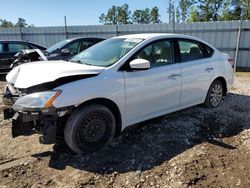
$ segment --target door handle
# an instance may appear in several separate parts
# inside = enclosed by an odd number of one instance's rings
[[[203,71],[209,72],[215,69],[211,68],[213,67],[209,67],[207,68]]]
[[[168,79],[170,79],[174,80],[180,77],[180,74],[173,74],[169,76]]]

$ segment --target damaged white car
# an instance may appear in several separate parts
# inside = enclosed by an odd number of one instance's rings
[[[29,135],[37,132],[41,134],[40,143],[49,144],[55,143],[57,138],[64,138],[69,147],[74,151],[78,153],[100,149],[110,142],[113,137],[120,134],[125,127],[136,123],[202,103],[208,107],[217,107],[233,83],[233,62],[230,58],[202,40],[190,36],[171,34],[139,34],[116,37],[106,40],[93,46],[74,57],[71,62],[59,61],[37,62],[21,65],[13,69],[6,77],[7,85],[3,100],[7,107],[4,111],[5,119],[12,118],[12,131],[13,137],[21,135]]]

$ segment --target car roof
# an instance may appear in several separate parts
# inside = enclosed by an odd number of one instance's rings
[[[94,37],[77,37],[73,38],[65,39],[66,40],[72,41],[74,40],[78,40],[81,39],[79,40],[84,39],[82,40],[87,39],[95,39],[106,40],[104,38]]]
[[[1,42],[4,43],[9,43],[7,42],[16,43],[14,42],[20,43],[24,43],[28,44],[33,45],[40,48],[41,49],[46,49],[46,48],[38,44],[26,41],[18,40],[0,40],[0,44]]]
[[[155,38],[159,38],[164,37],[169,38],[167,37],[172,38],[182,38],[186,39],[195,40],[203,43],[214,49],[215,49],[212,45],[203,40],[199,38],[188,35],[181,34],[167,33],[142,33],[140,34],[134,34],[124,35],[116,37],[114,38],[135,38],[147,40]]]
[[[26,43],[35,44],[27,41],[17,40],[16,40],[0,40],[0,42],[17,42]]]
[[[181,34],[165,33],[142,33],[140,34],[132,34],[120,36],[116,37],[119,38],[137,38],[146,39],[144,40],[153,38],[158,37],[174,37],[189,38],[194,38],[191,36]]]

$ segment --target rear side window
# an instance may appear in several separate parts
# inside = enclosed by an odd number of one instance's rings
[[[8,46],[9,52],[18,52],[23,49],[29,49],[31,48],[27,45],[19,43],[9,43]]]
[[[93,45],[93,42],[87,41],[82,41],[80,49],[80,51],[82,51],[88,48]]]
[[[179,40],[179,44],[181,59],[182,62],[190,61],[195,60],[201,59],[206,57],[206,55],[204,51],[202,49],[202,45],[197,42],[189,41]]]

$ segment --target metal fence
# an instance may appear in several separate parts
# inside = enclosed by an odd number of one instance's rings
[[[219,22],[185,23],[181,23],[169,24],[165,23],[159,24],[141,24],[115,25],[103,25],[89,26],[45,27],[23,28],[0,28],[0,40],[23,40],[39,44],[43,46],[48,47],[64,39],[82,36],[83,37],[95,37],[108,38],[125,34],[142,33],[177,33],[190,35],[198,37],[208,42],[224,52],[229,53],[231,57],[237,59],[237,68],[246,68],[250,69],[250,20],[245,20],[243,21],[227,21]]]

